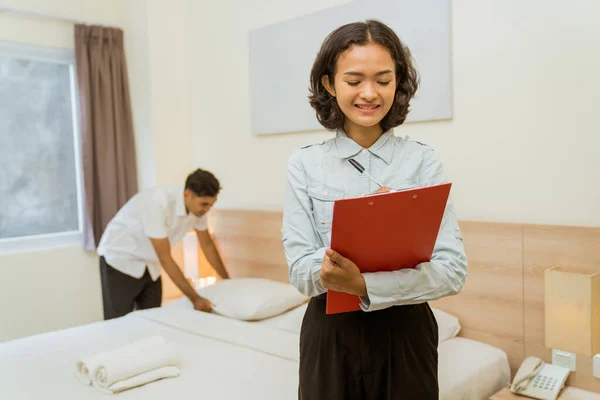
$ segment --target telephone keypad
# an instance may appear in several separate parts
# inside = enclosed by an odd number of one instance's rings
[[[534,378],[533,383],[533,387],[539,388],[547,390],[554,390],[558,382],[557,378],[552,378],[548,376],[543,375],[539,375]]]

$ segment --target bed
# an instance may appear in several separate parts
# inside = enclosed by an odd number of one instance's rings
[[[4,398],[14,400],[39,398],[82,399],[105,399],[106,395],[81,383],[76,377],[74,367],[76,361],[85,355],[124,345],[142,336],[159,335],[178,346],[181,362],[181,376],[163,380],[117,394],[122,399],[164,399],[168,396],[196,394],[208,399],[297,399],[299,329],[306,305],[302,305],[275,317],[252,322],[237,320],[215,314],[200,313],[190,309],[183,301],[168,307],[134,312],[122,318],[34,336],[0,344],[0,385]],[[509,382],[510,374],[506,354],[500,349],[469,339],[454,336],[441,321],[440,326],[442,340],[439,345],[439,370],[440,400],[471,400],[486,399]]]
[[[206,399],[246,399],[250,400],[279,399],[294,399],[297,395],[297,335],[268,327],[229,319],[219,316],[176,307],[133,312],[122,318],[34,336],[0,344],[0,386],[3,399],[17,400],[44,399],[78,400],[85,399],[106,399],[107,395],[80,382],[75,373],[75,361],[86,355],[125,345],[143,336],[159,335],[178,346],[181,363],[181,374],[178,378],[165,379],[115,395],[122,399],[167,399],[176,396],[186,397],[196,394]]]
[[[181,362],[181,373],[179,377],[159,381],[117,394],[118,398],[151,400],[193,395],[208,399],[280,400],[297,398],[299,331],[307,300],[295,298],[290,293],[298,293],[287,283],[288,301],[281,301],[282,291],[274,291],[259,302],[248,293],[268,294],[269,290],[246,286],[236,287],[234,283],[253,278],[283,282],[287,282],[287,270],[280,237],[281,214],[277,212],[257,211],[219,211],[210,217],[211,227],[231,276],[232,291],[223,295],[231,304],[230,309],[220,309],[221,315],[196,312],[182,299],[162,308],[135,312],[122,318],[34,336],[0,344],[0,398],[13,400],[30,399],[106,399],[107,395],[81,383],[75,375],[75,362],[85,356],[127,344],[143,336],[160,335],[178,346]],[[470,303],[469,297],[452,307],[442,304],[448,313],[433,309],[440,329],[439,358],[440,400],[472,400],[485,399],[508,384],[511,376],[507,353],[496,346],[482,343],[494,335],[467,338],[456,316]],[[223,306],[223,301],[216,298],[214,303]],[[245,306],[240,315],[240,304]]]

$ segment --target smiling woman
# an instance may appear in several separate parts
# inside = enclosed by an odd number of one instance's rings
[[[317,112],[317,118],[324,127],[333,130],[348,128],[346,132],[379,124],[382,132],[403,123],[409,111],[409,103],[418,88],[419,80],[418,74],[412,63],[410,51],[399,40],[393,31],[383,24],[372,21],[369,25],[369,30],[365,33],[363,27],[355,24],[346,25],[327,38],[324,43],[311,71],[311,87],[310,104]]]
[[[396,78],[394,72],[394,63],[389,52],[379,44],[371,43],[362,46],[354,46],[340,55],[338,61],[333,81],[329,80],[329,75],[323,75],[321,79],[324,87],[331,96],[336,98],[337,104],[345,116],[344,127],[345,132],[352,132],[366,128],[370,128],[380,123],[388,113],[394,103],[396,87]],[[369,147],[371,143],[365,143],[364,147]],[[370,63],[369,60],[376,60]]]
[[[363,273],[355,262],[330,249],[333,207],[336,200],[381,191],[375,185],[401,190],[407,186],[431,186],[447,182],[440,161],[429,147],[394,135],[393,129],[404,122],[409,111],[409,104],[417,89],[419,81],[410,53],[391,29],[380,21],[369,20],[341,26],[325,39],[312,68],[310,102],[324,128],[337,131],[334,139],[298,150],[288,161],[288,183],[284,205],[283,241],[290,272],[290,281],[305,295],[311,297],[302,325],[300,336],[299,399],[396,399],[401,398],[438,399],[437,325],[428,301],[458,293],[464,284],[467,264],[452,202],[448,202],[431,260],[409,268],[387,272]],[[325,315],[327,289],[360,296],[362,311],[330,315]],[[348,161],[355,161],[364,167],[357,172]]]

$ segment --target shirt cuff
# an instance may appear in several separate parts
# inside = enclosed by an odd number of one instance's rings
[[[314,288],[316,292],[315,296],[325,293],[328,290],[322,286],[320,279],[320,273],[322,264],[325,254],[326,248],[324,247],[317,250],[313,255],[313,263],[311,266],[311,276]]]
[[[396,299],[389,294],[394,292],[396,288],[396,278],[386,273],[363,273],[367,291],[367,296],[360,296],[361,302],[360,306],[363,311],[375,311],[387,308],[395,305]]]

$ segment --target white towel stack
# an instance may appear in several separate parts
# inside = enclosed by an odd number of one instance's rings
[[[123,347],[94,355],[76,362],[76,372],[81,381],[87,385],[92,385],[107,394],[112,394],[149,383],[164,378],[176,377],[180,374],[179,363],[175,346],[161,337],[148,337]]]

